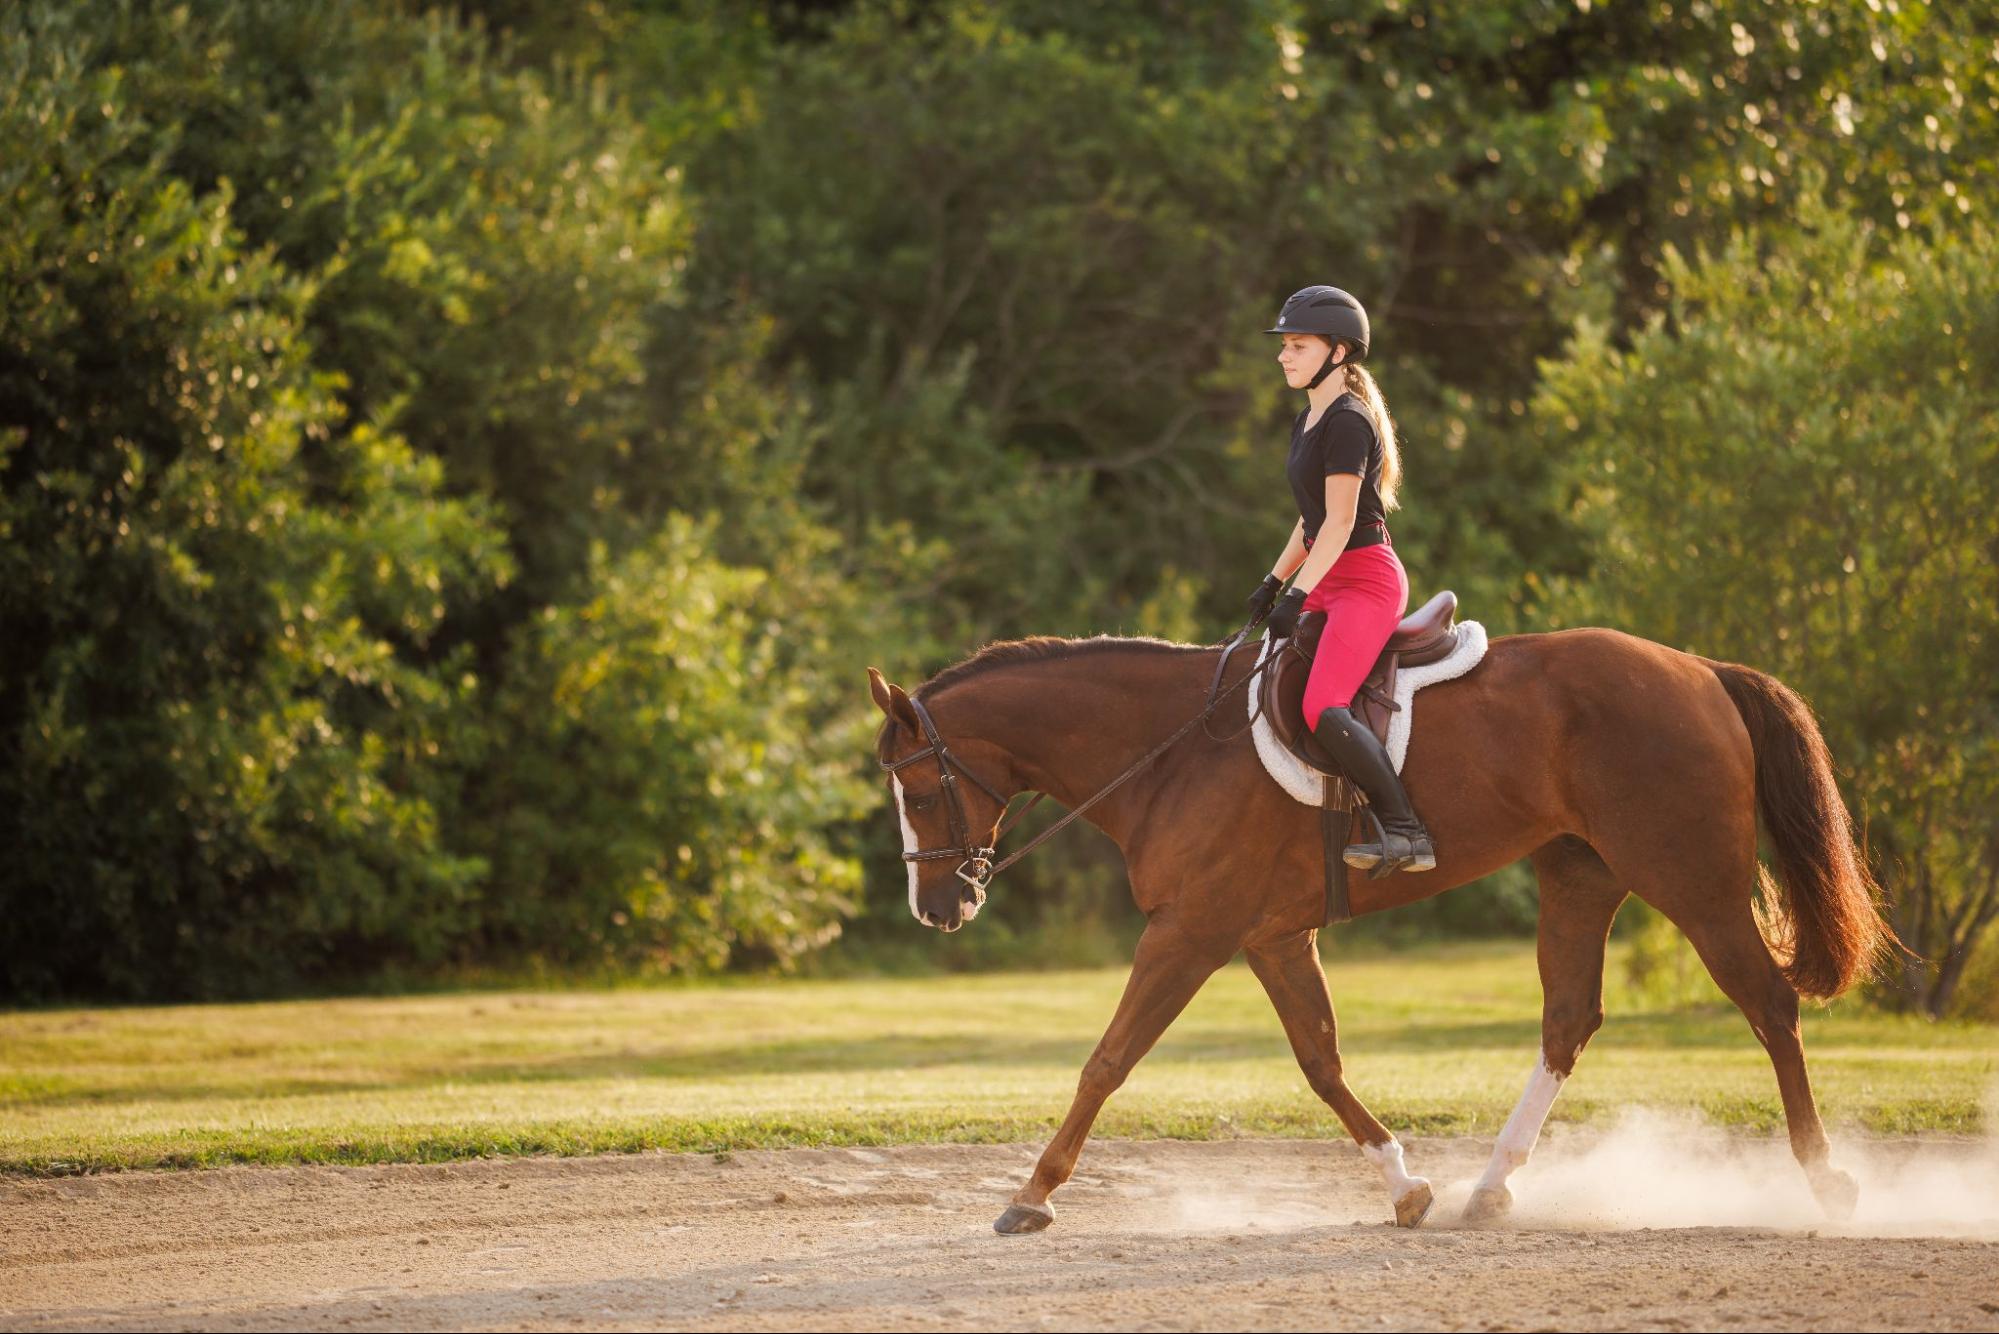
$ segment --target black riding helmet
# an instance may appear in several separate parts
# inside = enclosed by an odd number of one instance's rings
[[[1297,291],[1285,303],[1274,327],[1264,332],[1275,334],[1314,334],[1325,336],[1335,344],[1344,339],[1350,343],[1348,363],[1360,362],[1368,354],[1370,338],[1368,318],[1360,302],[1344,290],[1324,285],[1314,285]],[[1330,372],[1334,363],[1330,348],[1326,362],[1307,387],[1316,388]]]

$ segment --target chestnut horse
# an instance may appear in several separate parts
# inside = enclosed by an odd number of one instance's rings
[[[1374,913],[1437,894],[1529,856],[1539,879],[1538,962],[1544,997],[1540,1058],[1473,1194],[1467,1218],[1490,1219],[1510,1206],[1506,1177],[1526,1161],[1559,1088],[1601,1022],[1606,939],[1616,910],[1633,893],[1676,923],[1770,1054],[1793,1148],[1823,1209],[1838,1218],[1853,1209],[1856,1183],[1832,1165],[1801,1049],[1799,995],[1836,996],[1868,970],[1892,935],[1875,908],[1876,888],[1856,850],[1822,737],[1805,702],[1771,676],[1604,629],[1498,637],[1473,672],[1420,692],[1402,778],[1434,836],[1439,864],[1432,872],[1352,879],[1351,910]],[[1120,1005],[1084,1069],[1069,1113],[995,1227],[1002,1232],[1036,1232],[1054,1220],[1049,1195],[1069,1178],[1098,1111],[1205,981],[1240,951],[1271,998],[1307,1080],[1386,1179],[1398,1224],[1417,1226],[1432,1203],[1428,1182],[1405,1171],[1402,1147],[1347,1086],[1316,938],[1324,905],[1318,816],[1266,775],[1245,730],[1220,740],[1195,728],[1086,813],[1123,850],[1134,900],[1147,918]],[[964,844],[992,845],[1007,799],[1034,790],[1075,808],[1203,709],[1223,648],[1101,635],[1087,640],[1042,637],[992,644],[908,694],[870,667],[871,694],[886,718],[876,740],[902,830],[908,860],[910,911],[924,923],[952,931],[976,915],[985,891],[957,873]],[[1758,810],[1774,852],[1775,882],[1757,863]],[[1217,714],[1239,720],[1247,711],[1239,690]]]

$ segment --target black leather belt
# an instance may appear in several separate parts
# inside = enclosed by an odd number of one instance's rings
[[[1382,544],[1392,545],[1384,522],[1379,520],[1356,524],[1343,549],[1349,550]],[[1313,544],[1314,538],[1308,536],[1303,539],[1308,552]]]

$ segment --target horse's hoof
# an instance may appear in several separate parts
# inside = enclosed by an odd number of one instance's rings
[[[1509,1189],[1503,1185],[1493,1187],[1482,1187],[1474,1191],[1463,1212],[1462,1220],[1465,1224],[1476,1226],[1495,1222],[1506,1216],[1511,1210],[1513,1199]]]
[[[1396,1226],[1406,1228],[1415,1228],[1421,1225],[1433,1206],[1434,1201],[1432,1189],[1426,1180],[1418,1178],[1414,1187],[1395,1202]]]
[[[1836,1222],[1846,1222],[1852,1218],[1857,1207],[1858,1189],[1856,1180],[1846,1172],[1830,1168],[1825,1168],[1812,1174],[1811,1185],[1818,1202],[1829,1220]]]
[[[1055,1215],[1051,1206],[1014,1203],[1008,1207],[993,1225],[995,1231],[1002,1234],[1015,1235],[1038,1232],[1047,1228],[1054,1220]]]

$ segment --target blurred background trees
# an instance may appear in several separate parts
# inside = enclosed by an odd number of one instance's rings
[[[1715,2],[1048,4],[1045,0],[744,6],[697,0],[330,5],[31,0],[0,17],[0,753],[8,836],[0,990],[11,997],[224,995],[524,963],[678,971],[894,957],[907,944],[895,831],[868,763],[867,663],[909,686],[995,636],[1113,632],[1218,640],[1291,524],[1279,457],[1291,403],[1256,331],[1296,286],[1330,280],[1360,293],[1377,319],[1376,370],[1407,442],[1409,480],[1396,538],[1423,594],[1449,584],[1495,632],[1601,622],[1777,672],[1816,703],[1905,937],[1924,955],[1886,993],[1936,1012],[1984,1003],[1995,902],[1993,592],[1995,36],[1970,8]],[[1128,914],[1114,848],[1079,831],[1010,872],[999,922],[922,948],[952,967],[1112,952]],[[1533,921],[1532,880],[1518,873],[1373,926],[1381,932],[1519,930]]]

